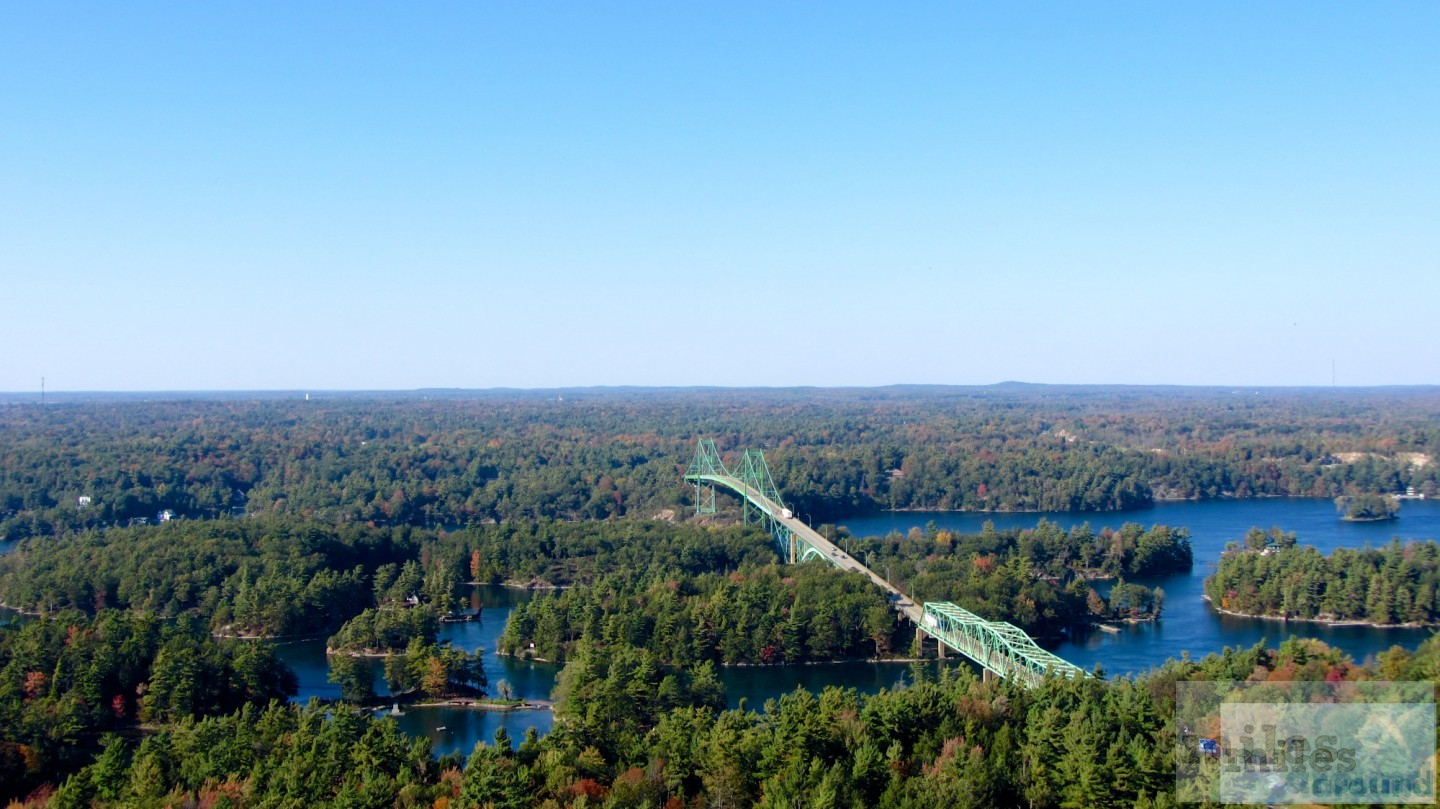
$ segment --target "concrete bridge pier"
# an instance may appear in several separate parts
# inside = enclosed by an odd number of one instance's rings
[[[946,654],[946,644],[938,637],[926,631],[923,627],[917,626],[915,630],[915,641],[918,651],[919,657],[924,658],[926,640],[931,637],[935,640],[937,647],[937,655],[938,659],[944,661]]]

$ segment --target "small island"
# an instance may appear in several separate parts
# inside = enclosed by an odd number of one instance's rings
[[[1400,503],[1397,497],[1382,494],[1369,493],[1357,495],[1337,497],[1335,501],[1338,510],[1342,515],[1340,519],[1344,521],[1357,522],[1383,521],[1397,519],[1400,508]]]

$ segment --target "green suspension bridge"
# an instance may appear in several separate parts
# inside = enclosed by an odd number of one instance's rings
[[[1033,687],[1047,674],[1069,678],[1086,676],[1083,670],[1038,646],[1024,631],[1007,622],[987,621],[949,602],[916,602],[796,517],[780,497],[763,454],[757,450],[746,450],[727,468],[712,439],[701,439],[685,480],[696,487],[696,515],[715,514],[717,486],[728,490],[741,497],[744,523],[765,525],[783,558],[790,564],[819,558],[840,569],[860,573],[885,592],[892,607],[916,626],[917,636],[928,635],[936,639],[942,659],[947,646],[978,664],[987,679],[993,676],[1017,679]]]

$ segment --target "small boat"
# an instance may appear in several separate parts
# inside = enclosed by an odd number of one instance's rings
[[[1102,624],[1098,624],[1098,628],[1102,631],[1113,634],[1119,634],[1123,631],[1121,627],[1110,624],[1100,623]]]
[[[439,726],[435,729],[437,732],[441,731],[445,731],[449,728],[446,726]]]
[[[389,713],[390,716],[403,716],[403,714],[399,707],[398,703],[393,703],[391,709]]]

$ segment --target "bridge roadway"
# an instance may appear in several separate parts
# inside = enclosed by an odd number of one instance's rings
[[[886,592],[891,606],[910,620],[915,627],[923,626],[923,609],[905,594],[795,516],[785,517],[785,508],[764,495],[753,487],[733,477],[718,475],[692,475],[692,479],[699,478],[728,487],[747,498],[771,518],[791,532],[794,541],[801,541],[811,546],[817,553],[836,567],[861,573],[869,578],[873,584]],[[801,556],[797,551],[796,560]]]
[[[763,513],[777,539],[787,541],[788,562],[798,562],[818,557],[839,568],[863,574],[877,587],[885,591],[891,607],[909,619],[919,633],[927,634],[939,641],[938,651],[942,658],[947,645],[980,665],[985,675],[1019,679],[1034,687],[1050,675],[1067,678],[1086,677],[1085,671],[1039,647],[1022,629],[1002,621],[988,621],[949,602],[928,602],[920,606],[898,589],[793,515],[787,508],[744,480],[718,471],[724,467],[716,462],[717,471],[693,471],[685,477],[697,485],[716,484],[731,489]]]

